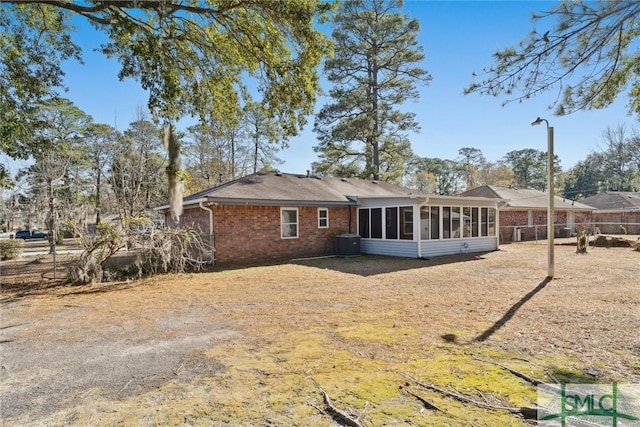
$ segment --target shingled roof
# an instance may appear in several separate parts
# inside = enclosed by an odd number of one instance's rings
[[[357,198],[366,197],[388,197],[407,196],[417,192],[404,187],[381,181],[372,181],[350,178],[321,177],[310,175],[302,175],[273,172],[259,172],[199,192],[188,196],[183,199],[183,205],[195,204],[201,201],[235,204],[282,205],[345,205],[352,204]]]
[[[543,210],[547,208],[548,202],[548,193],[533,189],[521,189],[513,187],[504,187],[489,185],[485,185],[462,193],[461,196],[476,196],[505,199],[506,205],[500,209],[527,210]],[[579,211],[593,211],[594,208],[586,204],[555,196],[554,203],[556,210]]]
[[[594,207],[598,210],[636,210],[640,211],[640,192],[628,192],[607,191],[594,195],[582,200],[582,202]]]

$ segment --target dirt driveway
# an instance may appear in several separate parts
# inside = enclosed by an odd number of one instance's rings
[[[477,256],[448,257],[431,260],[397,259],[368,256],[345,259],[337,258],[196,274],[163,276],[143,281],[80,287],[35,287],[3,283],[0,307],[0,425],[319,425],[331,425],[336,419],[321,390],[331,399],[331,405],[362,425],[527,425],[526,421],[506,410],[487,409],[420,386],[409,377],[488,405],[517,408],[535,404],[536,388],[515,372],[550,382],[609,382],[640,383],[640,253],[627,248],[596,248],[586,255],[577,255],[573,246],[556,246],[556,279],[546,282],[546,245],[523,243],[502,246],[502,250]],[[427,408],[420,397],[438,409]]]

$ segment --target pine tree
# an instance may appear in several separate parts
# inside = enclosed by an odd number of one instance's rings
[[[424,60],[423,48],[418,43],[419,22],[395,10],[402,7],[402,0],[352,0],[343,3],[335,18],[333,36],[335,44],[335,56],[326,62],[325,69],[328,80],[335,85],[329,92],[333,102],[324,106],[316,118],[315,127],[320,144],[313,149],[319,153],[320,159],[314,166],[317,172],[341,176],[348,175],[379,179],[382,173],[384,178],[396,179],[403,174],[403,160],[412,156],[406,132],[419,130],[414,113],[400,111],[399,106],[410,100],[417,100],[416,84],[421,83],[427,84],[432,78],[427,71],[417,65]]]

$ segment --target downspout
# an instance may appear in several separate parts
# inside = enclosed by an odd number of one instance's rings
[[[352,208],[356,205],[353,205],[349,204],[349,209],[348,228],[348,233],[351,234],[352,234]]]
[[[213,225],[213,210],[210,208],[204,206],[202,201],[199,202],[199,207],[204,210],[209,212],[209,241],[211,254],[211,258],[210,265],[214,265],[215,261],[214,253],[215,253]]]

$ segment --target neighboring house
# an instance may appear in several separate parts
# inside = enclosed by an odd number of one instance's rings
[[[594,207],[593,218],[594,223],[601,233],[608,234],[640,234],[640,192],[628,192],[606,191],[580,201]]]
[[[338,237],[355,237],[363,253],[410,257],[425,257],[466,252],[492,251],[497,249],[497,201],[483,198],[470,198],[435,196],[416,194],[409,189],[384,182],[268,172],[260,172],[193,194],[183,199],[183,213],[178,224],[172,221],[166,205],[158,208],[165,216],[166,224],[171,227],[181,226],[197,228],[209,237],[215,249],[213,259],[216,264],[241,264],[271,262],[336,254]]]
[[[469,196],[494,198],[504,200],[499,207],[500,217],[500,241],[504,242],[524,240],[547,239],[547,221],[548,193],[533,189],[520,189],[513,187],[504,187],[489,185],[485,185],[462,193],[461,196]],[[577,231],[577,227],[582,224],[587,224],[591,222],[591,214],[594,208],[585,204],[554,196],[554,210],[555,216],[554,220],[555,236],[569,237]]]

